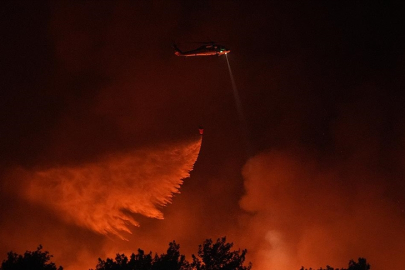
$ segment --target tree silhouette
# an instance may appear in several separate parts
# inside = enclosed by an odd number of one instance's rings
[[[124,254],[117,254],[114,260],[109,258],[105,260],[99,259],[95,270],[214,270],[218,269],[227,270],[251,270],[251,263],[247,266],[242,266],[245,260],[246,250],[230,251],[234,243],[226,243],[226,238],[224,237],[213,243],[212,239],[207,239],[204,244],[199,246],[198,256],[192,255],[193,261],[191,264],[185,259],[185,256],[180,254],[180,245],[174,241],[169,243],[169,247],[166,253],[159,255],[156,254],[152,260],[152,253],[145,254],[143,250],[138,249],[138,254],[132,254],[129,260]]]
[[[143,250],[139,249],[137,254],[132,253],[130,259],[123,254],[116,254],[115,260],[108,258],[105,261],[99,258],[98,263],[96,267],[97,270],[130,270],[134,269],[139,270],[152,270],[152,253],[146,254]]]
[[[218,238],[215,243],[210,239],[205,240],[204,244],[199,246],[198,257],[192,254],[193,262],[191,265],[193,269],[202,270],[215,270],[219,269],[226,270],[247,270],[251,269],[251,263],[247,266],[243,266],[244,261],[247,250],[243,250],[231,251],[233,243],[226,243],[226,237]]]
[[[359,258],[357,263],[352,260],[349,261],[349,266],[348,270],[368,270],[370,269],[370,265],[367,263],[365,258]]]
[[[39,245],[36,251],[27,251],[22,255],[17,254],[13,252],[9,252],[7,255],[7,259],[3,261],[1,266],[1,270],[59,270],[63,270],[63,267],[61,266],[57,268],[54,262],[50,262],[51,256],[48,251],[42,251],[42,247],[43,246]]]
[[[180,254],[180,245],[174,241],[170,242],[166,253],[152,257],[152,252],[145,254],[144,250],[139,249],[137,254],[132,253],[129,258],[123,254],[117,254],[115,259],[108,258],[105,260],[99,259],[95,270],[249,270],[253,267],[251,263],[244,267],[245,258],[247,249],[231,251],[234,243],[226,243],[226,237],[216,239],[215,243],[210,239],[205,240],[203,245],[199,245],[197,256],[192,255],[193,263],[189,263],[185,258],[185,256]],[[42,247],[40,244],[36,251],[26,251],[23,256],[10,251],[7,255],[7,259],[2,262],[0,270],[63,270],[62,266],[57,267],[54,262],[50,262],[52,257],[48,251],[42,251]],[[358,261],[350,260],[348,268],[334,268],[328,265],[324,268],[318,268],[318,270],[370,270],[370,264],[368,264],[365,258],[358,258]],[[309,270],[302,266],[300,270]]]
[[[349,261],[349,266],[347,269],[345,268],[334,268],[330,266],[326,266],[326,268],[320,268],[316,270],[371,270],[370,269],[370,265],[367,263],[365,258],[360,258],[359,257],[358,262],[356,262],[352,260]],[[312,268],[306,269],[308,268],[301,267],[301,269],[299,270],[312,270]]]
[[[159,256],[156,254],[152,260],[152,252],[145,255],[144,251],[138,248],[138,254],[131,253],[130,259],[123,254],[116,254],[115,260],[108,258],[106,260],[98,259],[98,263],[96,267],[97,270],[183,270],[188,269],[189,263],[185,260],[185,256],[180,254],[179,249],[181,246],[174,241],[169,243],[169,248],[167,249],[167,253],[162,254]]]
[[[131,257],[129,265],[131,267],[128,269],[133,269],[146,270],[151,269],[152,261],[152,254],[151,252],[145,255],[144,251],[140,249],[138,249],[138,255],[132,254]]]
[[[180,270],[187,269],[189,268],[189,264],[184,255],[180,255],[179,249],[180,247],[181,246],[174,241],[169,243],[169,247],[166,254],[163,254],[159,256],[156,255],[153,264],[152,269],[155,270],[165,269],[166,270]]]

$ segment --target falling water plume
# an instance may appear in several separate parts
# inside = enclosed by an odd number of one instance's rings
[[[129,225],[140,226],[132,214],[139,214],[151,218],[164,219],[160,208],[171,202],[174,193],[179,193],[179,189],[185,178],[189,177],[197,158],[201,145],[201,139],[160,147],[137,150],[123,154],[114,154],[95,162],[76,166],[62,166],[40,171],[29,172],[27,187],[25,191],[26,198],[55,210],[65,220],[90,229],[101,234],[114,234],[124,239],[122,232],[131,233]]]

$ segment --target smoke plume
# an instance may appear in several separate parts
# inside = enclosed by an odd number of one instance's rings
[[[256,269],[298,269],[302,266],[314,268],[329,265],[336,267],[346,267],[349,260],[365,256],[375,270],[402,268],[404,262],[402,252],[405,248],[405,220],[403,204],[403,195],[397,190],[402,190],[403,168],[403,152],[386,146],[390,143],[403,146],[403,139],[393,137],[389,143],[378,131],[383,129],[388,119],[383,118],[383,107],[375,98],[364,98],[358,101],[342,105],[337,120],[330,123],[330,133],[334,146],[333,150],[320,152],[305,146],[285,147],[262,152],[249,159],[243,168],[244,183],[246,191],[240,202],[241,208],[247,212],[241,220],[249,238],[244,240],[246,246],[251,252]],[[372,107],[373,111],[360,111],[359,107],[364,108],[365,104]]]

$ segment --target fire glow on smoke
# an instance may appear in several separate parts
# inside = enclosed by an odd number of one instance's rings
[[[42,204],[52,208],[65,220],[90,229],[101,234],[111,233],[125,239],[121,232],[130,233],[129,225],[140,226],[132,214],[139,214],[152,218],[163,219],[163,215],[159,208],[170,203],[174,193],[179,193],[179,189],[184,179],[188,177],[198,156],[201,145],[201,139],[189,142],[149,149],[137,150],[123,154],[110,155],[99,161],[72,167],[59,167],[35,172],[30,176],[26,191],[26,195],[31,201]]]

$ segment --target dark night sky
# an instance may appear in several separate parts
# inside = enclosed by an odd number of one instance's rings
[[[0,93],[0,252],[33,250],[40,243],[55,256],[55,262],[69,270],[94,267],[98,258],[120,252],[130,253],[140,248],[163,253],[169,241],[176,239],[185,254],[195,253],[204,239],[225,236],[238,247],[247,248],[255,269],[298,269],[303,265],[314,267],[329,265],[344,267],[349,260],[362,256],[368,259],[375,270],[398,268],[405,263],[403,256],[405,237],[405,154],[404,63],[405,57],[403,5],[395,2],[379,2],[275,1],[92,1],[50,2],[7,1],[0,4]],[[68,172],[98,164],[112,164],[129,153],[160,153],[158,149],[187,149],[188,142],[194,137],[200,124],[205,128],[201,150],[193,170],[169,205],[160,209],[165,216],[164,220],[137,216],[140,227],[130,227],[132,233],[125,242],[113,235],[102,235],[61,215],[61,205],[45,198],[46,204],[30,200],[26,191],[32,185],[49,188],[32,177],[38,172],[63,168]],[[246,125],[238,115],[225,57],[175,57],[171,44],[176,41],[180,48],[191,49],[196,45],[187,42],[216,40],[232,50],[228,56],[242,104]],[[157,162],[163,176],[173,172],[172,165]],[[70,181],[58,176],[59,182]],[[93,194],[89,187],[83,191]]]

